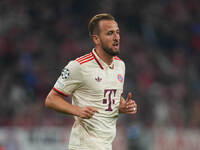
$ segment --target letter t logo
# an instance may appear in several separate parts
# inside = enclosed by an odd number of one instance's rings
[[[111,105],[114,104],[115,104],[115,101],[116,100],[112,99],[112,94],[115,98],[116,90],[117,89],[105,89],[104,92],[104,97],[107,97],[107,100],[106,98],[104,99],[103,100],[103,104],[108,104],[108,108],[104,111],[112,111],[112,109]]]

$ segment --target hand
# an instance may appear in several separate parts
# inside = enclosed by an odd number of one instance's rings
[[[137,111],[137,105],[134,100],[131,99],[132,95],[131,92],[129,92],[127,97],[125,101],[123,97],[121,97],[120,101],[120,105],[119,109],[120,113],[133,114],[135,114]]]
[[[98,110],[95,108],[91,106],[81,107],[77,106],[77,110],[78,112],[77,116],[84,119],[90,119],[94,114],[95,113],[97,112],[98,114]]]

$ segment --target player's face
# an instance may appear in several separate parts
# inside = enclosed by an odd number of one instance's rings
[[[100,34],[99,32],[100,45],[104,51],[108,54],[112,56],[118,55],[120,51],[119,49],[120,43],[120,39],[119,30],[118,23],[117,25],[116,21],[112,20],[103,20],[99,22],[99,28]]]

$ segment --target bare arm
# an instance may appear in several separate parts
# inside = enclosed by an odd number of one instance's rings
[[[120,105],[119,110],[120,113],[131,114],[135,114],[137,111],[137,105],[134,100],[131,99],[132,95],[129,91],[127,98],[126,97],[126,101],[121,95],[120,101]]]
[[[47,97],[45,101],[45,106],[54,110],[58,112],[59,112],[63,113],[77,116],[83,118],[87,118],[87,119],[91,118],[94,114],[96,112],[98,112],[96,108],[89,106],[84,107],[80,107],[75,105],[73,105],[64,100],[64,96],[53,90],[51,90]]]

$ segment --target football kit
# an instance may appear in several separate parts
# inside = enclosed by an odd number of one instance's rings
[[[112,142],[116,134],[116,123],[119,113],[120,97],[123,92],[123,88],[125,72],[125,63],[116,56],[113,57],[112,65],[107,65],[103,60],[99,58],[94,49],[90,53],[69,62],[62,72],[60,76],[56,82],[53,88],[56,91],[64,95],[72,95],[72,104],[82,107],[87,106],[91,106],[97,108],[98,112],[93,115],[90,119],[85,119],[75,116],[75,121],[73,125],[70,137],[69,146],[69,150],[112,150]]]

